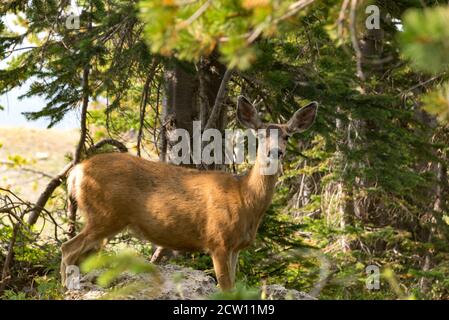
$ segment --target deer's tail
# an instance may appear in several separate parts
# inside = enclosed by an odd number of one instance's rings
[[[77,195],[81,190],[77,190],[79,185],[80,180],[82,177],[80,176],[81,170],[80,165],[76,165],[76,166],[72,168],[67,178],[67,186],[68,196],[67,205],[69,222],[70,222],[69,234],[72,238],[75,234],[76,215],[78,207]]]

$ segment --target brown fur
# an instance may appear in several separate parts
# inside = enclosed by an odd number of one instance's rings
[[[218,255],[222,252],[236,252],[250,245],[254,238],[263,213],[270,204],[276,180],[276,176],[262,176],[260,180],[255,173],[239,178],[220,172],[203,172],[158,162],[152,162],[127,154],[112,154],[97,155],[77,166],[69,176],[69,190],[71,197],[75,198],[79,209],[86,219],[84,230],[74,239],[89,237],[90,241],[99,243],[104,239],[128,227],[158,245],[175,250],[203,250]],[[70,259],[64,265],[75,264],[77,259]],[[64,244],[63,252],[67,250]]]
[[[95,156],[76,166],[69,175],[68,184],[70,198],[75,199],[79,210],[85,217],[85,225],[82,231],[74,238],[63,244],[62,250],[61,274],[65,282],[65,270],[68,265],[75,264],[83,254],[99,247],[103,239],[110,237],[128,227],[157,245],[176,250],[202,250],[211,253],[216,274],[220,287],[224,290],[232,289],[234,283],[238,252],[252,243],[264,213],[271,202],[278,175],[261,175],[260,168],[264,162],[260,149],[256,163],[247,175],[239,178],[227,173],[213,171],[205,172],[158,162],[149,161],[127,154],[103,154]],[[288,127],[278,126],[281,131],[279,144],[285,152],[285,139]]]

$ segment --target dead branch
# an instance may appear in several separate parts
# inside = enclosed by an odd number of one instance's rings
[[[144,123],[146,111],[146,107],[148,103],[148,98],[150,94],[150,86],[152,82],[158,66],[159,64],[159,59],[153,57],[153,61],[151,66],[143,88],[141,101],[140,108],[140,112],[139,127],[137,139],[137,154],[140,158],[141,154],[141,146],[143,135]]]
[[[90,65],[86,65],[83,71],[83,98],[81,111],[80,128],[80,138],[75,152],[74,159],[75,164],[80,162],[86,138],[87,132],[87,125],[86,121],[87,117],[87,110],[89,102],[89,81]]]
[[[6,257],[2,271],[2,274],[0,282],[0,294],[4,291],[7,281],[10,278],[9,273],[9,268],[11,263],[13,259],[14,249],[14,247],[18,233],[19,230],[18,223],[16,223],[13,228],[13,232],[8,247],[8,249]]]
[[[41,194],[38,199],[28,219],[28,225],[34,225],[39,217],[40,213],[53,193],[56,188],[62,183],[70,169],[74,166],[74,160],[65,166],[62,171],[55,176],[48,184],[45,189]]]
[[[214,125],[215,125],[221,112],[221,108],[224,101],[226,97],[227,91],[227,85],[233,73],[233,69],[227,69],[224,75],[219,88],[215,101],[214,105],[206,125],[203,130],[206,130],[210,128]]]
[[[86,155],[91,155],[96,151],[102,148],[103,146],[108,145],[114,146],[116,148],[122,153],[126,153],[128,152],[128,148],[121,142],[114,139],[108,138],[109,139],[104,139],[98,142],[91,147],[86,151]]]
[[[363,54],[362,53],[357,36],[356,21],[356,14],[357,4],[358,0],[351,0],[350,21],[351,39],[355,53],[356,53],[357,67],[357,76],[363,81],[365,80],[365,76],[362,67]]]
[[[29,209],[31,205],[30,203],[24,201],[14,193],[11,191],[6,189],[0,188],[0,191],[5,194],[0,198],[0,212],[7,213],[11,223],[13,227],[12,234],[9,242],[6,256],[2,270],[0,281],[0,293],[4,291],[8,280],[11,278],[9,274],[10,266],[13,260],[14,256],[14,248],[19,231],[21,225],[27,228],[23,222],[23,217]],[[17,221],[15,223],[11,217],[11,216]]]
[[[87,133],[87,111],[89,103],[90,94],[89,83],[89,77],[91,69],[90,61],[89,60],[83,68],[82,85],[82,95],[83,93],[82,103],[80,125],[80,137],[74,156],[73,164],[75,165],[81,161],[82,153],[85,149],[85,144]],[[69,230],[69,234],[72,239],[75,235],[76,211],[69,211],[69,222],[70,226]],[[92,19],[90,19],[88,26],[88,31],[92,30]],[[60,183],[61,178],[51,181],[58,181],[53,191]],[[92,13],[92,6],[90,3],[90,10]],[[65,173],[64,171],[65,175],[69,169]]]
[[[349,5],[349,1],[351,0],[344,0],[342,6],[340,10],[339,16],[337,22],[337,33],[340,38],[343,38],[343,30],[345,18],[345,13]]]

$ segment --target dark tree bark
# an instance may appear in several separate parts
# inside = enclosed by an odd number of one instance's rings
[[[212,112],[216,104],[217,95],[224,80],[225,89],[230,76],[229,72],[227,79],[224,79],[226,72],[226,66],[219,62],[219,58],[218,54],[214,53],[209,58],[203,58],[199,66],[198,71],[200,80],[200,93],[203,92],[204,96],[199,99],[206,99],[206,109],[200,118],[202,122],[203,127],[207,128],[209,122],[209,127],[216,128],[221,131],[223,131],[227,124],[224,117],[226,112],[225,108],[220,108],[221,105],[216,107],[215,114]],[[222,104],[226,97],[225,93],[221,98],[218,104]]]
[[[209,128],[215,128],[223,132],[227,124],[226,113],[227,109],[223,106],[227,97],[226,90],[227,83],[230,77],[230,72],[226,73],[226,67],[218,61],[218,55],[214,53],[209,58],[203,58],[196,71],[191,65],[174,62],[165,66],[165,96],[163,100],[163,125],[161,129],[161,156],[161,160],[166,159],[166,154],[170,152],[170,142],[167,138],[171,130],[179,128],[187,130],[190,136],[192,144],[193,130],[193,121],[197,120],[201,121],[202,129]],[[221,88],[222,93],[217,102],[217,95]]]
[[[197,85],[196,76],[192,68],[186,68],[189,67],[180,63],[175,63],[173,67],[167,66],[165,74],[166,92],[166,96],[164,108],[166,117],[173,117],[175,127],[187,130],[191,135],[192,131],[192,123],[196,114],[195,92],[197,92]]]

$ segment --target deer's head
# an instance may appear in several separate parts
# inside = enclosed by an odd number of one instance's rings
[[[294,113],[292,117],[287,123],[283,124],[263,123],[259,117],[256,108],[243,96],[239,96],[237,104],[237,119],[245,127],[256,130],[264,129],[265,139],[265,150],[262,151],[268,159],[282,159],[285,153],[289,137],[296,133],[309,129],[314,122],[316,117],[318,106],[318,102],[311,102]]]

